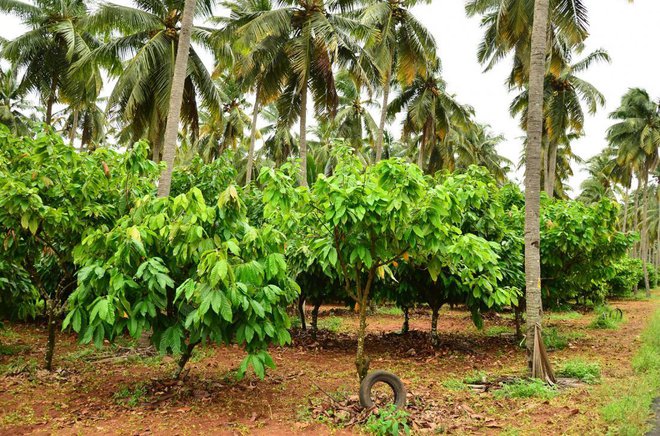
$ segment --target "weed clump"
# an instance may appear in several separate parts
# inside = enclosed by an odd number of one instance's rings
[[[558,369],[557,374],[564,377],[568,377],[577,379],[589,384],[594,384],[600,382],[600,365],[595,362],[590,362],[580,359],[574,359],[563,363]]]
[[[494,392],[494,396],[497,398],[533,398],[550,399],[556,396],[558,393],[557,389],[548,385],[537,379],[522,379],[509,384],[504,385],[502,388]]]

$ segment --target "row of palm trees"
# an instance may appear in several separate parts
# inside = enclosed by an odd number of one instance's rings
[[[589,160],[587,169],[590,177],[583,183],[580,198],[589,203],[604,198],[622,198],[622,231],[635,230],[640,232],[640,240],[633,250],[633,254],[643,260],[646,294],[650,293],[649,276],[646,263],[658,257],[656,253],[660,245],[659,233],[657,230],[658,186],[652,186],[652,179],[660,180],[658,172],[660,137],[660,100],[653,100],[645,90],[633,87],[623,96],[620,105],[609,117],[615,122],[609,129],[607,136],[609,145],[602,153]],[[657,209],[650,213],[652,199],[656,199],[654,206]],[[634,182],[637,188],[631,194]],[[656,241],[651,245],[650,240]]]
[[[230,14],[214,18],[212,1],[197,1],[194,20],[210,26],[193,25],[182,97],[178,161],[184,161],[197,154],[210,161],[228,148],[239,149],[246,183],[252,180],[256,165],[275,165],[295,155],[304,161],[301,183],[306,184],[326,168],[330,138],[344,137],[369,160],[376,161],[385,156],[406,156],[430,172],[464,167],[474,163],[485,165],[503,182],[511,163],[497,154],[496,146],[503,138],[492,134],[487,126],[475,121],[473,108],[461,104],[446,89],[433,37],[411,11],[417,0],[382,0],[362,2],[325,2],[318,0],[276,3],[268,1],[234,0],[221,4]],[[12,102],[21,102],[27,93],[35,92],[44,104],[43,120],[62,129],[70,139],[88,148],[110,141],[125,145],[140,139],[149,139],[155,161],[162,158],[184,1],[142,0],[133,7],[104,3],[93,11],[83,0],[34,0],[33,4],[15,0],[0,0],[0,10],[21,17],[29,30],[12,41],[3,41],[2,56],[13,64],[2,76],[14,78],[14,88],[5,106],[11,113]],[[570,174],[570,141],[583,133],[584,108],[593,113],[604,99],[593,86],[576,76],[594,62],[610,60],[604,51],[598,51],[571,65],[571,59],[586,31],[581,26],[561,24],[552,33],[554,39],[551,66],[546,74],[543,175],[548,194],[566,195],[563,183]],[[520,116],[523,129],[527,122],[527,75],[528,34],[513,34],[501,26],[521,29],[520,23],[508,20],[508,11],[516,2],[472,1],[466,6],[468,14],[482,14],[486,34],[478,57],[488,68],[511,50],[516,55],[508,86],[519,91],[511,104],[512,116]],[[104,73],[116,80],[107,100],[100,98]],[[386,125],[402,118],[401,137],[394,139]],[[202,51],[213,53],[215,69],[209,72],[202,61]],[[571,23],[570,14],[555,17],[561,23]],[[306,115],[314,108],[315,124],[311,127]],[[14,112],[18,127],[25,118]]]

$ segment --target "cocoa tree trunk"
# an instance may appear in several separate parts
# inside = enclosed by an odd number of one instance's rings
[[[359,302],[359,324],[357,340],[356,367],[360,382],[366,377],[369,369],[369,359],[365,352],[365,342],[367,322],[366,321],[368,302],[366,296]]]
[[[47,341],[45,358],[44,363],[44,368],[49,371],[52,371],[52,365],[55,347],[56,337],[56,324],[57,324],[55,303],[50,299],[46,301],[48,320],[47,330],[48,334]]]
[[[201,341],[195,341],[189,343],[183,351],[181,355],[177,364],[177,368],[174,374],[174,379],[179,379],[186,365],[190,359],[192,355],[194,349]]]
[[[439,311],[440,307],[432,307],[431,328],[431,343],[433,347],[437,347],[439,344],[439,339],[437,329],[437,323],[439,316]]]
[[[163,153],[162,160],[166,163],[166,167],[160,178],[158,188],[158,197],[165,197],[169,196],[173,169],[177,145],[177,139],[184,88],[186,78],[194,11],[195,11],[196,0],[185,0],[181,23],[181,29],[179,35],[172,83],[170,93],[169,108],[164,138]]]
[[[541,326],[542,320],[541,280],[540,259],[540,196],[541,156],[543,125],[543,115],[544,81],[546,66],[547,36],[549,9],[549,0],[535,0],[534,7],[534,18],[532,30],[529,82],[529,96],[527,132],[525,184],[525,255],[527,334],[527,357],[531,376],[537,378],[540,374],[534,374],[534,338],[536,325]]]
[[[305,307],[305,298],[301,295],[298,299],[297,305],[298,311],[299,316],[301,324],[301,330],[306,331]]]
[[[311,327],[311,334],[313,339],[315,340],[317,339],[318,325],[318,315],[320,306],[320,302],[315,302],[312,311],[311,316],[312,314]]]
[[[516,339],[518,340],[522,340],[523,336],[522,329],[522,313],[521,309],[519,305],[513,307],[514,309],[514,318],[516,335]]]
[[[409,313],[410,309],[409,306],[404,306],[403,309],[404,319],[401,332],[403,334],[405,334],[409,333]]]

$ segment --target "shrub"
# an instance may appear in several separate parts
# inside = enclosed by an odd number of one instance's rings
[[[567,361],[562,364],[557,371],[557,375],[565,377],[575,378],[587,383],[591,384],[599,382],[600,378],[600,365],[595,362],[590,362],[580,359],[575,359],[573,360]]]
[[[548,350],[559,350],[564,349],[568,345],[569,339],[568,337],[560,333],[557,328],[545,328],[542,335],[543,339],[545,345]]]
[[[522,379],[509,384],[505,384],[502,388],[494,392],[494,396],[497,398],[533,398],[550,399],[557,395],[558,392],[556,388],[548,385],[537,379]]]
[[[619,309],[615,309],[605,305],[603,306],[599,306],[595,308],[595,316],[594,320],[590,324],[590,328],[601,329],[615,329],[618,327],[619,323],[623,321],[623,312]]]
[[[410,429],[408,425],[409,414],[403,410],[398,409],[393,405],[375,411],[368,419],[364,426],[365,430],[368,432],[378,436],[387,436],[410,435]]]
[[[283,252],[284,236],[271,226],[253,228],[247,220],[245,206],[236,187],[228,186],[214,203],[208,205],[199,189],[194,188],[186,194],[171,198],[144,198],[130,214],[124,217],[109,231],[99,230],[87,236],[76,253],[76,262],[81,267],[78,275],[79,285],[71,297],[71,309],[64,324],[80,334],[82,342],[102,343],[104,338],[113,340],[126,332],[136,339],[146,330],[152,330],[151,340],[161,353],[181,354],[176,376],[180,374],[197,344],[208,341],[227,344],[236,343],[243,346],[248,354],[238,370],[241,377],[250,365],[259,377],[263,377],[265,367],[273,367],[273,361],[265,350],[270,343],[283,344],[291,340],[287,328],[291,326],[286,309],[298,293],[297,284],[289,277]]]
[[[32,316],[35,310],[36,294],[43,303],[48,320],[48,339],[45,358],[45,367],[51,370],[56,338],[56,326],[65,309],[65,301],[76,285],[77,267],[73,261],[73,250],[90,230],[96,228],[106,232],[119,217],[131,208],[135,199],[154,190],[154,182],[159,170],[157,165],[147,160],[147,144],[137,143],[129,152],[121,154],[106,149],[98,149],[92,153],[79,153],[72,147],[64,144],[59,136],[48,133],[40,133],[34,138],[18,138],[11,135],[4,126],[0,126],[0,234],[3,238],[0,250],[0,269],[11,268],[11,282],[0,279],[0,306],[6,303],[16,305],[19,317]]]
[[[608,295],[615,297],[628,297],[632,295],[635,285],[637,285],[643,281],[643,270],[641,259],[633,258],[626,256],[614,264],[614,274],[608,281]]]

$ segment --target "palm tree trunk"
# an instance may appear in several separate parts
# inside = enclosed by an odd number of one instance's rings
[[[549,375],[544,371],[545,365],[537,365],[534,345],[535,327],[542,324],[541,277],[540,264],[540,188],[543,117],[544,80],[546,65],[547,33],[549,10],[549,0],[535,0],[534,9],[534,18],[532,31],[529,88],[529,100],[526,153],[525,190],[525,255],[527,335],[526,346],[529,367],[532,377],[545,379]]]
[[[640,185],[640,181],[638,181],[637,188],[635,192],[633,212],[633,231],[637,232],[639,229],[639,199]],[[633,257],[638,257],[638,243],[636,242],[634,243],[632,253]]]
[[[71,129],[69,133],[69,139],[71,147],[74,147],[75,138],[76,136],[76,132],[78,124],[79,112],[76,108],[73,112],[73,117]],[[81,144],[81,150],[79,151],[82,151],[82,146]]]
[[[253,108],[250,142],[248,153],[246,172],[246,185],[250,184],[252,180],[252,175],[254,155],[256,136],[257,124],[259,109],[259,94],[260,88],[258,84],[255,91],[255,100]]]
[[[169,197],[172,175],[177,144],[177,138],[183,95],[184,86],[186,78],[194,11],[195,11],[196,0],[185,0],[178,43],[170,95],[168,114],[164,138],[163,156],[162,160],[166,163],[166,167],[159,180],[158,193],[158,197]]]
[[[643,210],[641,219],[642,223],[641,242],[641,254],[643,267],[646,296],[650,298],[650,287],[648,269],[647,263],[648,259],[648,218],[648,173],[646,173],[644,177],[643,194]]]
[[[429,118],[425,124],[422,130],[422,137],[420,143],[419,151],[418,155],[417,164],[422,171],[424,171],[425,153],[427,146],[428,138],[430,135],[428,134],[432,127],[430,124],[434,121]]]
[[[307,177],[307,151],[306,130],[307,108],[307,82],[305,79],[301,91],[301,103],[300,124],[300,128],[299,149],[301,162],[300,185],[306,187],[308,186]]]
[[[53,77],[51,83],[50,91],[48,96],[46,105],[45,124],[50,126],[52,122],[52,118],[53,106],[54,106],[57,87],[57,81],[56,77]]]
[[[548,145],[547,164],[547,168],[545,178],[545,192],[550,198],[554,198],[554,193],[556,173],[557,153],[558,145],[551,142]]]
[[[390,90],[391,65],[385,75],[383,86],[383,99],[381,108],[381,112],[379,124],[379,128],[377,134],[376,146],[375,155],[375,162],[381,161],[382,156],[384,135],[385,126],[387,115],[387,109]]]
[[[624,197],[624,209],[623,228],[623,232],[626,233],[627,229],[628,214],[629,200],[629,187],[626,187]]]

